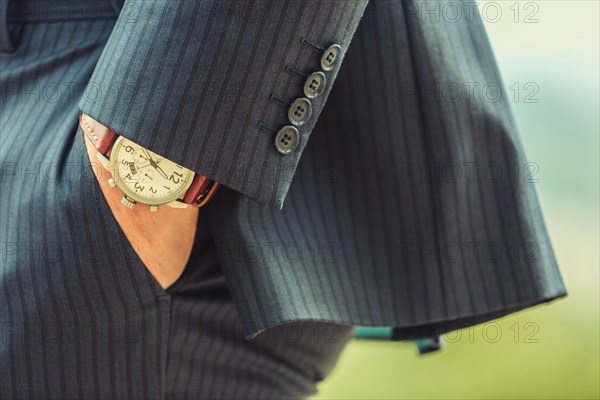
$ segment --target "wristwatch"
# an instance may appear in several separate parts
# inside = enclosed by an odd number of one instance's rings
[[[175,208],[185,208],[189,206],[200,207],[206,204],[214,195],[220,183],[211,180],[150,151],[115,132],[82,113],[80,117],[80,125],[84,133],[98,150],[97,156],[101,164],[112,174],[108,182],[111,187],[120,189],[123,194],[121,201],[123,205],[131,209],[138,204],[148,205],[151,211],[158,211],[160,206],[164,205]]]

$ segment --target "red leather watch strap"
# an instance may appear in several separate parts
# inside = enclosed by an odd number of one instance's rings
[[[200,207],[207,203],[214,195],[219,185],[219,183],[211,180],[204,176],[197,174],[196,175],[190,187],[182,199],[184,203]]]
[[[119,136],[117,133],[92,119],[87,117],[82,113],[80,116],[80,124],[84,133],[90,140],[102,155],[106,156]]]

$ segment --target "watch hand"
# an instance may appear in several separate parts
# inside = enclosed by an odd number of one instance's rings
[[[152,158],[148,152],[145,148],[142,148],[142,149],[145,153],[148,158],[147,159],[150,163],[153,163],[154,162]],[[144,156],[141,155],[139,156],[146,159]]]
[[[154,162],[153,166],[159,173],[162,176],[166,179],[168,179],[168,177],[167,175],[162,168],[155,163]]]
[[[146,149],[142,148],[142,149],[146,154],[148,156],[148,160],[152,166],[156,169],[163,178],[168,179],[168,177],[167,175],[157,163],[150,155]]]

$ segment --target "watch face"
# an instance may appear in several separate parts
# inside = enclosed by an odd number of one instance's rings
[[[114,182],[129,198],[138,202],[153,205],[164,204],[182,197],[191,184],[194,176],[193,172],[162,157],[123,137],[119,137],[112,149],[110,158],[112,167]]]

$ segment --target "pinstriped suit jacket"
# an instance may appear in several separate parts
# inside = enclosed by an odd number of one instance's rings
[[[79,107],[116,131],[181,164],[221,182],[225,187],[204,214],[213,232],[235,300],[245,320],[249,337],[270,325],[298,319],[323,319],[355,324],[394,326],[397,338],[414,338],[464,327],[565,295],[565,291],[545,228],[523,149],[478,12],[465,3],[462,17],[455,20],[429,14],[424,2],[381,0],[194,2],[157,1],[126,4],[140,16],[129,22],[122,13],[94,71]],[[288,104],[302,95],[303,77],[289,72],[291,67],[305,76],[320,69],[321,51],[305,44],[307,40],[324,48],[339,42],[345,55],[342,63],[326,74],[328,81],[324,93],[312,101],[312,116],[300,130],[300,145],[291,155],[277,153],[272,132],[286,125]]]
[[[128,138],[223,185],[211,203],[201,210],[201,223],[208,224],[248,339],[272,325],[298,320],[326,320],[349,324],[394,327],[394,339],[412,339],[439,334],[489,320],[566,295],[536,196],[533,164],[528,164],[494,58],[478,13],[467,2],[459,19],[430,14],[424,2],[392,0],[256,1],[205,1],[130,0],[112,3],[119,17],[90,75],[78,102],[79,109]],[[292,154],[280,155],[274,144],[275,131],[288,124],[288,105],[302,94],[305,76],[320,69],[322,50],[334,43],[341,45],[343,59],[327,76],[326,89],[312,103],[312,116],[299,130],[300,144]],[[113,222],[104,220],[88,229],[122,236]],[[166,299],[156,283],[141,291],[143,299]],[[18,45],[18,38],[3,36],[4,51]],[[162,306],[154,318],[169,318]],[[441,0],[437,10],[451,3]]]

